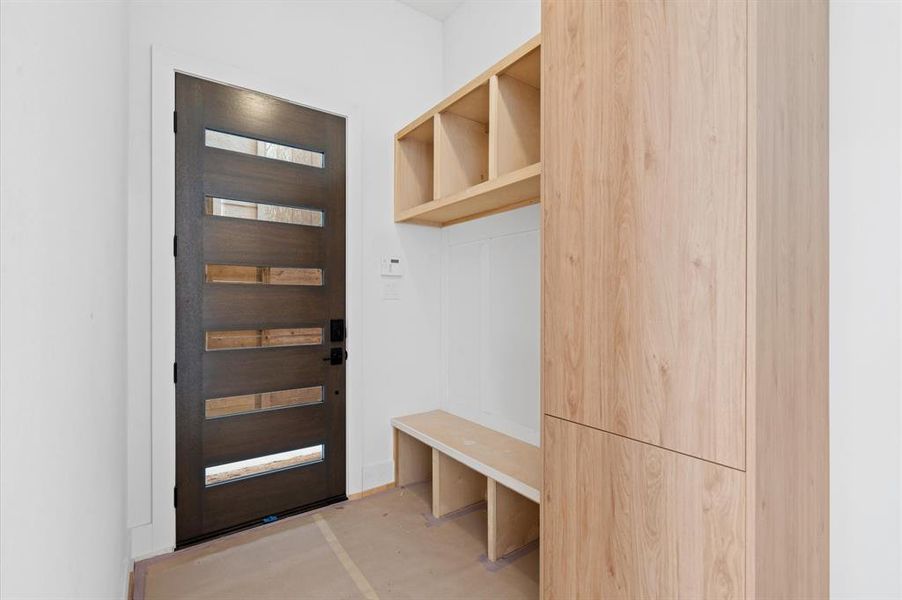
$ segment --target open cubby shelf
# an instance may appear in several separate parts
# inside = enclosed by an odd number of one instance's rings
[[[404,128],[395,137],[395,221],[440,227],[532,204],[540,201],[540,39],[538,35]]]

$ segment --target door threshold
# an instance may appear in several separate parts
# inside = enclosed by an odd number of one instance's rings
[[[174,550],[177,551],[219,538],[267,524],[273,523],[285,518],[311,511],[348,500],[346,494],[341,494],[312,503],[270,515],[266,517],[250,521],[231,527],[188,539],[177,543]]]

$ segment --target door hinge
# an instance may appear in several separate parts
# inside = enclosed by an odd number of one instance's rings
[[[173,256],[177,258],[177,248],[178,248],[177,244],[178,236],[174,234],[173,239]]]
[[[177,498],[178,500],[177,491],[177,487],[173,487],[173,504],[174,508],[177,508]]]
[[[177,362],[173,362],[173,383],[176,384],[177,382]]]
[[[173,111],[173,132],[177,134],[177,111]]]

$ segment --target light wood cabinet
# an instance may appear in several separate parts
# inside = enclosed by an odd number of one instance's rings
[[[827,242],[827,5],[823,1],[631,1],[579,2],[544,0],[542,17],[543,413],[542,587],[545,597],[822,598],[828,595]]]
[[[544,196],[551,202],[544,212],[545,267],[543,280],[548,318],[543,378],[547,413],[733,467],[744,468],[744,421],[746,213],[746,14],[744,2],[689,2],[666,4],[658,2],[581,2],[547,6],[546,31],[553,37],[569,18],[567,39],[553,38],[545,59],[545,161]]]
[[[745,478],[740,471],[693,458],[599,430],[546,416],[544,430],[545,459],[557,467],[546,471],[544,497],[556,499],[556,510],[546,511],[545,533],[542,538],[547,583],[554,585],[546,597],[575,598],[735,598],[742,595],[744,586],[745,498]]]

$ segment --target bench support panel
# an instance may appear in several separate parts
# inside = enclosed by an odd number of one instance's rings
[[[486,477],[435,449],[432,450],[433,515],[438,518],[486,499]]]
[[[488,541],[488,559],[495,561],[539,538],[539,505],[489,478],[487,485]]]
[[[397,486],[401,487],[430,480],[432,469],[432,448],[398,429],[394,429],[394,457],[395,481]]]

